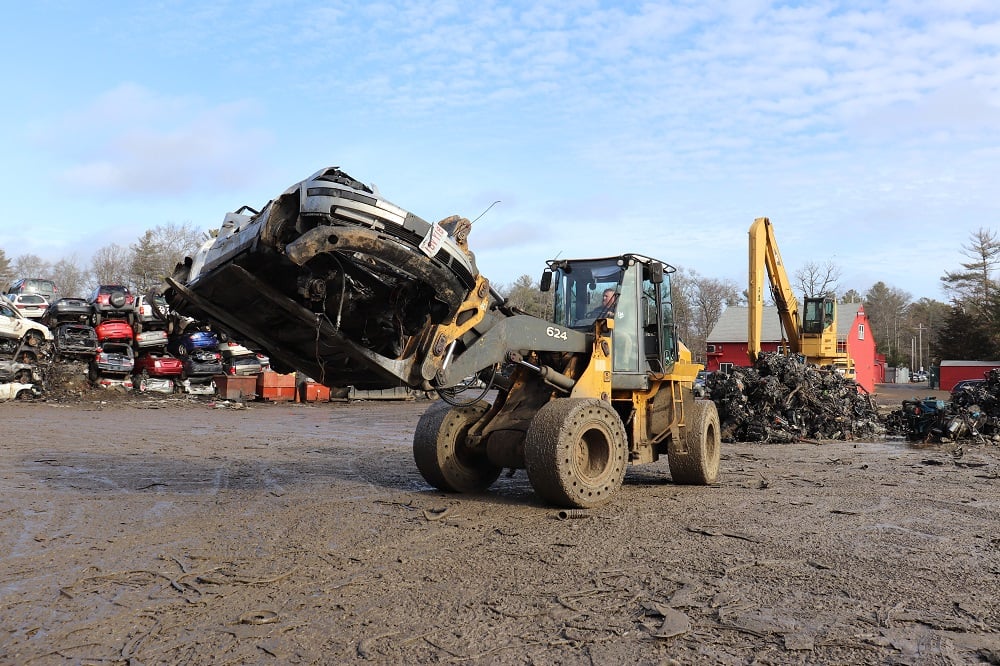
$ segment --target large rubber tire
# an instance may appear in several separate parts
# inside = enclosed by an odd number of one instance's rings
[[[529,479],[536,493],[545,501],[558,506],[573,508],[592,508],[606,503],[622,485],[628,461],[628,445],[626,432],[620,417],[609,403],[595,399],[558,398],[548,403],[539,410],[530,423],[525,440],[525,461]]]
[[[691,485],[709,485],[716,482],[719,474],[721,442],[719,418],[715,404],[710,400],[695,400],[687,421],[684,450],[672,440],[668,446],[668,462],[673,481],[678,484]]]
[[[444,401],[431,406],[420,418],[413,439],[413,453],[418,469],[425,480],[435,487],[445,492],[474,493],[482,492],[489,488],[503,470],[489,461],[485,454],[472,451],[465,446],[465,438],[470,428],[488,410],[489,404],[480,402],[466,407],[454,407]]]
[[[113,291],[109,297],[109,303],[115,308],[121,309],[125,305],[126,301],[126,294],[122,291]]]

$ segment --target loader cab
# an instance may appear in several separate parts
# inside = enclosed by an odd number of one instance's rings
[[[614,385],[621,388],[647,388],[649,373],[667,373],[675,361],[677,350],[669,277],[675,269],[665,263],[638,255],[628,254],[616,257],[580,260],[551,260],[542,279],[542,291],[554,289],[553,323],[580,331],[592,331],[597,318],[614,319],[612,338]],[[602,306],[605,290],[614,290],[616,299],[612,313]]]

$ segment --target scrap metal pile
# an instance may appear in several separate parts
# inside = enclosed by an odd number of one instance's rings
[[[871,440],[881,438],[885,432],[872,397],[859,392],[856,383],[831,370],[823,370],[807,365],[795,358],[773,353],[761,353],[753,367],[733,369],[730,374],[714,373],[706,379],[706,388],[719,411],[723,441],[784,443],[802,440],[859,439]]]
[[[953,392],[950,403],[933,397],[903,401],[901,409],[891,412],[886,421],[887,434],[904,436],[908,441],[926,443],[940,443],[967,440],[983,443],[990,441],[1000,441],[1000,373],[996,369],[988,371],[984,382],[969,385]]]

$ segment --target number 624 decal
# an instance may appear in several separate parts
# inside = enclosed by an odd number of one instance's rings
[[[548,326],[545,331],[547,336],[562,340],[567,340],[567,333],[566,331],[556,327]]]

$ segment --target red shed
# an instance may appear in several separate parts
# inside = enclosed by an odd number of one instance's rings
[[[958,381],[968,379],[984,379],[987,372],[992,369],[1000,368],[1000,361],[979,361],[945,360],[940,363],[939,386],[941,390],[950,391]]]

